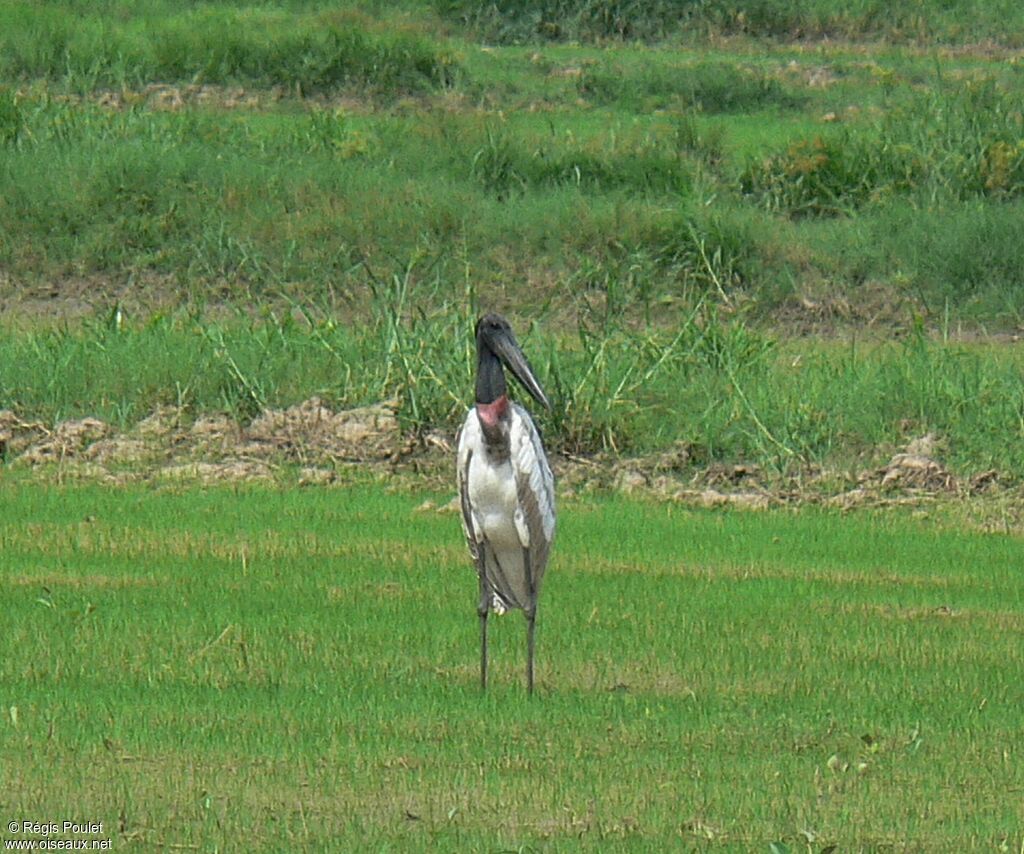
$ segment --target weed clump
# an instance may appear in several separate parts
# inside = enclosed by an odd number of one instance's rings
[[[16,95],[7,87],[0,87],[0,146],[16,145],[25,131],[26,122],[23,110]]]
[[[590,143],[578,142],[568,145],[548,139],[517,136],[501,126],[487,125],[472,157],[469,174],[483,189],[501,199],[543,188],[574,187],[587,192],[602,192],[625,190],[646,194],[685,194],[691,187],[691,171],[690,166],[666,146],[653,139],[629,139],[609,145],[602,140]],[[463,145],[474,145],[471,137]]]
[[[868,167],[847,134],[833,138],[817,137],[797,141],[789,145],[784,152],[772,155],[757,163],[750,164],[740,175],[740,189],[746,196],[755,198],[766,210],[784,213],[792,217],[809,216],[832,216],[852,212],[866,201],[879,184],[876,170]]]
[[[790,108],[799,105],[800,101],[796,94],[788,91],[776,80],[759,71],[745,69],[722,62],[703,62],[685,66],[650,66],[641,74],[627,75],[611,64],[589,67],[579,76],[578,87],[581,96],[597,104],[622,103],[638,109],[663,109],[671,107],[700,110],[706,113],[730,113],[761,109],[771,106]]]
[[[766,209],[794,217],[848,215],[869,202],[903,196],[926,206],[982,198],[1012,199],[1024,194],[1024,95],[999,88],[991,79],[952,90],[916,96],[885,111],[873,125],[795,141],[784,150],[747,165],[738,179],[741,191]]]

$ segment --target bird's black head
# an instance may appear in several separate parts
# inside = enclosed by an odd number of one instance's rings
[[[550,404],[519,345],[508,322],[500,315],[489,313],[478,319],[475,330],[478,354],[477,402],[489,403],[505,392],[504,376],[500,364],[504,365],[539,404],[550,410]]]
[[[489,313],[478,318],[475,328],[475,335],[479,347],[481,342],[490,343],[498,337],[503,335],[508,336],[515,340],[511,327],[507,320],[499,314]]]

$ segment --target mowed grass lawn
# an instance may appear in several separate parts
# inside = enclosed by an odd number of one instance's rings
[[[425,498],[369,484],[340,488],[231,487],[166,489],[52,485],[10,477],[0,484],[0,819],[101,821],[116,850],[281,851],[310,850],[588,850],[923,851],[1020,850],[1024,831],[1024,613],[1019,538],[957,531],[894,514],[700,511],[618,498],[566,501],[538,620],[538,695],[524,696],[524,620],[515,613],[493,621],[491,691],[479,693],[475,586],[457,516],[416,510]]]

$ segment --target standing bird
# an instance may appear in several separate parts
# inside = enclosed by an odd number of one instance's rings
[[[458,438],[457,473],[465,534],[479,577],[479,605],[481,644],[481,686],[487,688],[487,612],[523,609],[527,622],[527,691],[533,693],[534,633],[537,601],[555,530],[554,480],[538,433],[526,409],[508,399],[503,364],[538,403],[550,410],[550,405],[506,320],[493,313],[479,319],[475,330],[478,361],[476,383],[475,406],[468,413]]]

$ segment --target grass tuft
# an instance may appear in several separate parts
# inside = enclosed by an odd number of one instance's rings
[[[578,79],[579,94],[590,101],[604,105],[615,103],[627,105],[634,110],[677,108],[699,110],[709,114],[753,111],[769,107],[794,108],[801,104],[797,95],[786,91],[780,82],[755,69],[743,69],[732,63],[706,61],[684,66],[652,65],[639,74],[625,74],[621,68],[609,63],[587,67]]]

